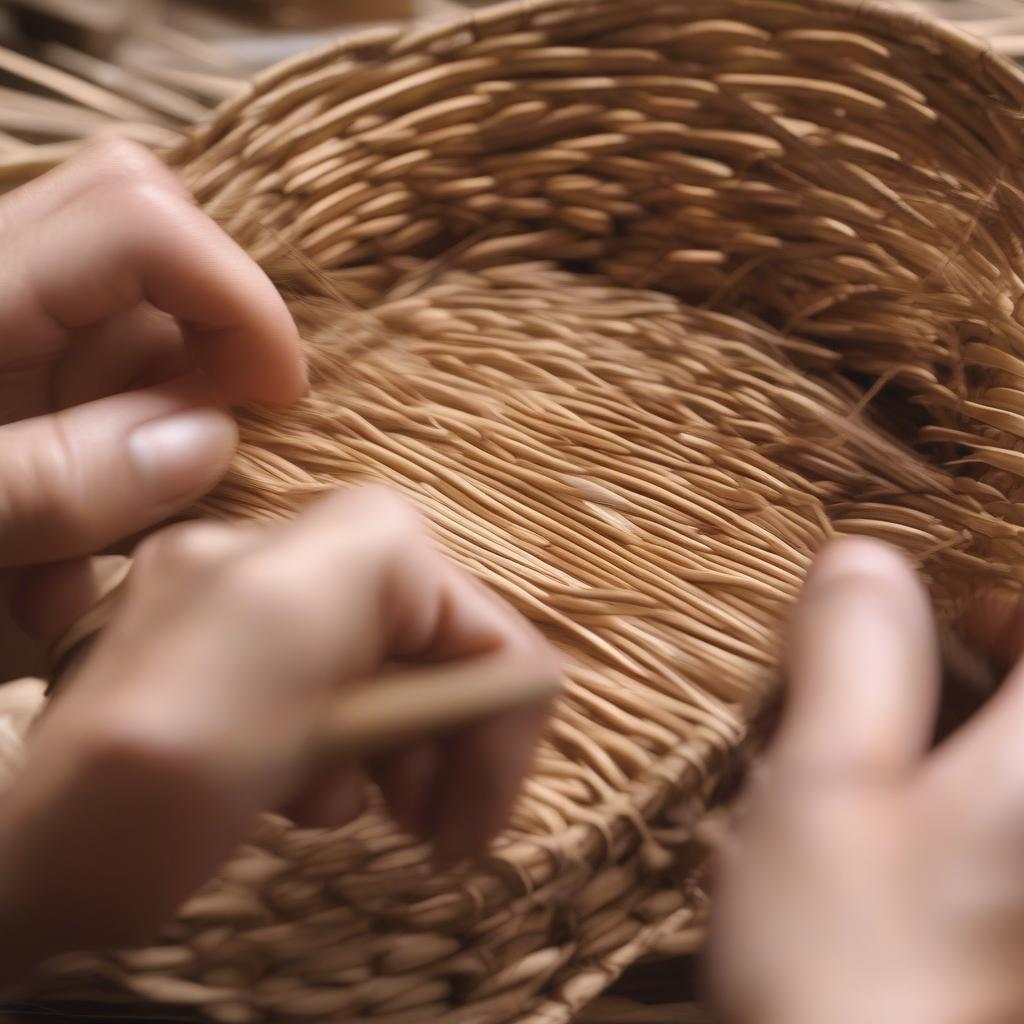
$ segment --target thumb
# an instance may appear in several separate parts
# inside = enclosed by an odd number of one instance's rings
[[[0,427],[0,567],[52,561],[91,553],[175,514],[211,488],[226,470],[238,437],[234,422],[225,411],[207,404],[208,390],[194,377],[156,388],[126,393],[49,415]]]
[[[907,562],[895,550],[870,540],[848,539],[834,543],[816,560],[795,614],[788,658],[789,705],[776,741],[775,755],[795,768],[849,779],[899,774],[912,768],[925,754],[933,727],[939,691],[938,655],[935,630],[926,593]]]

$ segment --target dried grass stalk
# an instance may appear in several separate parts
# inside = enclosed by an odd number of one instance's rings
[[[179,144],[184,132],[209,115],[216,104],[242,90],[240,71],[220,49],[167,26],[162,19],[164,4],[150,0],[95,0],[86,4],[72,0],[17,0],[6,15],[0,11],[0,80],[3,92],[0,114],[0,129],[24,144],[0,150],[0,187],[12,187],[55,165],[83,143],[103,137],[124,136],[159,150]]]
[[[284,27],[303,27],[337,25],[341,23],[364,21],[380,21],[394,18],[411,16],[414,12],[413,0],[228,0],[222,5],[251,15],[256,14],[274,24]]]
[[[151,949],[56,962],[36,980],[36,992],[114,995],[195,1006],[217,1021],[565,1022],[641,954],[686,952],[699,938],[704,815],[775,679],[779,629],[815,549],[833,534],[866,534],[900,544],[922,569],[942,610],[979,584],[1013,582],[1022,566],[1024,434],[1023,220],[1022,73],[954,30],[850,0],[530,0],[484,11],[458,24],[376,32],[268,71],[178,152],[175,160],[200,202],[258,257],[288,296],[309,348],[314,393],[294,411],[245,414],[237,464],[202,511],[229,518],[283,516],[337,482],[373,477],[405,490],[426,513],[449,552],[517,605],[573,655],[576,668],[511,826],[486,863],[470,873],[434,875],[425,854],[374,812],[339,833],[300,833],[271,818]]]

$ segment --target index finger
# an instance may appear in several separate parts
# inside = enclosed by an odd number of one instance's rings
[[[551,707],[551,696],[478,720],[448,736],[441,748],[428,828],[434,839],[436,857],[442,865],[482,852],[509,819],[521,787],[531,767],[540,734]],[[433,638],[429,656],[451,659],[491,651],[510,658],[534,659],[537,664],[547,663],[560,678],[558,655],[527,620],[475,579],[449,565],[445,584],[450,611]]]
[[[227,402],[288,403],[302,396],[307,386],[298,332],[288,309],[270,280],[249,256],[177,188],[169,187],[165,173],[104,179],[77,194],[68,204],[12,232],[7,248],[20,256],[0,278],[0,329],[23,349],[50,349],[65,342],[69,331],[100,323],[145,301],[178,319],[194,362],[216,383]]]

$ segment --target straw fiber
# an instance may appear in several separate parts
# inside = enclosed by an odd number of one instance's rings
[[[36,992],[133,998],[194,1006],[219,1021],[565,1022],[639,956],[692,950],[706,909],[701,870],[713,824],[704,819],[777,676],[779,629],[815,550],[833,534],[865,534],[900,544],[922,569],[942,611],[980,582],[1011,581],[1023,562],[1024,356],[1022,73],[956,31],[890,10],[831,0],[526,0],[441,26],[380,30],[269,71],[197,133],[173,158],[199,201],[260,259],[288,297],[309,347],[314,394],[291,412],[247,412],[236,466],[202,511],[228,517],[282,516],[337,482],[381,479],[413,497],[450,553],[511,600],[573,656],[575,666],[510,829],[481,866],[436,876],[424,852],[374,813],[336,834],[298,832],[269,817],[217,881],[193,900],[151,949],[54,962],[36,981]]]

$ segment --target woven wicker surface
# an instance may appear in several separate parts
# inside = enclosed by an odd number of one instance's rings
[[[83,4],[73,0],[17,0],[8,16],[0,9],[0,188],[11,187],[65,159],[83,140],[119,134],[156,147],[172,145],[189,126],[209,116],[215,105],[241,88],[246,73],[314,45],[317,37],[262,28],[237,17],[269,6],[286,24],[294,13],[302,25],[303,0],[293,5],[246,0],[204,6],[197,0],[105,0]],[[984,41],[994,52],[1024,57],[1024,7],[1019,0],[898,0],[894,7],[951,21]],[[313,18],[320,31],[339,33],[361,19],[391,20],[405,15],[418,20],[449,18],[481,9],[476,0],[366,0],[365,5],[331,2],[336,26]],[[36,9],[50,18],[41,25],[32,22],[30,34],[19,32],[15,13]],[[326,2],[310,0],[309,10],[323,15]]]
[[[1024,332],[1018,322],[1022,171],[1017,123],[1024,77],[962,36],[888,10],[828,2],[546,0],[483,11],[471,22],[407,32],[386,29],[266,72],[247,95],[230,103],[174,157],[196,195],[267,267],[291,300],[314,362],[314,395],[294,413],[246,416],[237,467],[205,508],[221,516],[282,514],[336,481],[374,476],[407,490],[423,508],[451,553],[508,596],[575,656],[577,666],[513,825],[487,863],[468,875],[433,876],[424,853],[374,815],[337,834],[298,833],[268,819],[237,859],[149,951],[66,959],[40,976],[37,992],[131,997],[194,1006],[220,1020],[565,1021],[638,956],[692,949],[703,909],[699,820],[760,699],[774,684],[778,628],[814,549],[833,532],[867,533],[900,543],[921,565],[942,608],[979,580],[1007,576],[1022,563],[1020,496]]]
[[[912,12],[947,20],[981,40],[995,52],[1019,59],[1024,56],[1024,5],[1018,0],[900,0],[900,6]]]

